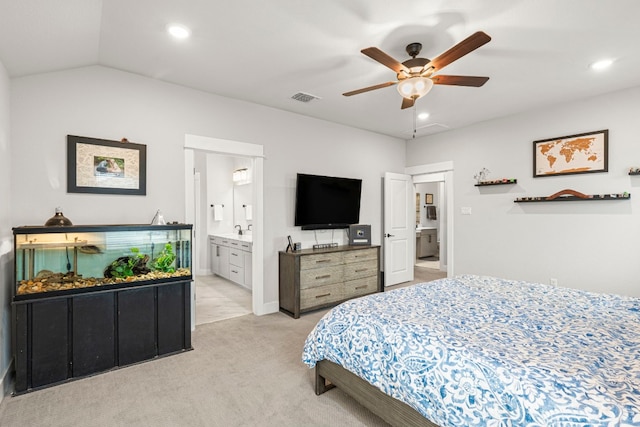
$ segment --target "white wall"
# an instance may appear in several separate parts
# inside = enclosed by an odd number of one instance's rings
[[[1,402],[9,387],[9,370],[11,363],[11,311],[10,307],[11,297],[11,288],[13,284],[13,240],[11,228],[10,211],[11,176],[11,149],[10,126],[10,83],[8,75],[2,63],[0,61],[0,400]]]
[[[628,167],[640,167],[640,146],[637,127],[640,99],[640,87],[577,102],[569,103],[476,125],[407,142],[407,166],[446,161],[454,161],[454,250],[456,274],[469,273],[484,274],[549,283],[549,278],[558,278],[559,285],[595,291],[640,296],[640,269],[637,246],[640,241],[640,177],[628,176]],[[594,131],[609,128],[609,172],[555,177],[533,178],[532,143],[537,140]],[[514,198],[529,196],[547,196],[564,189],[571,189],[590,194],[631,192],[631,201],[618,201],[515,204]],[[487,179],[518,178],[518,183],[512,186],[474,187],[474,175],[484,167],[492,171]],[[461,215],[461,207],[471,207],[472,215]]]
[[[116,223],[149,223],[156,210],[161,209],[167,221],[184,220],[184,179],[183,148],[185,133],[263,145],[266,158],[264,164],[265,238],[264,303],[278,302],[278,251],[285,248],[287,235],[308,242],[308,234],[293,226],[293,214],[296,172],[363,178],[361,222],[371,224],[375,243],[380,243],[381,225],[381,177],[385,171],[403,172],[405,162],[405,143],[401,140],[274,109],[229,99],[99,66],[93,66],[59,72],[13,79],[11,85],[12,162],[16,167],[12,170],[11,212],[13,225],[41,224],[51,216],[56,206],[63,207],[65,215],[77,224]],[[148,144],[147,196],[66,194],[66,134],[118,140],[125,136],[132,142]]]

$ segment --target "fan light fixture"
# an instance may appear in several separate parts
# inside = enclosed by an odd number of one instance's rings
[[[401,96],[405,98],[410,98],[415,100],[425,95],[430,91],[433,86],[433,81],[429,78],[419,76],[415,76],[403,80],[398,83],[397,89]]]

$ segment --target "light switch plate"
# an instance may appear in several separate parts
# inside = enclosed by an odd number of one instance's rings
[[[461,207],[461,214],[464,215],[471,215],[472,213],[472,208],[470,207]]]

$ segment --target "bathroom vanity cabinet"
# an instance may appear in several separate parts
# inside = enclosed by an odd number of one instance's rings
[[[213,273],[219,276],[232,281],[248,289],[252,289],[252,243],[251,236],[230,234],[232,235],[213,235],[209,236],[211,267]]]

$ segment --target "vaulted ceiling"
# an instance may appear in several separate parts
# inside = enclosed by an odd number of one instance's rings
[[[637,0],[373,0],[178,0],[0,0],[0,60],[12,78],[98,64],[209,92],[406,139],[411,138],[415,123],[418,137],[524,111],[640,85],[640,57],[638,53],[640,4]],[[412,108],[400,110],[401,97],[393,86],[349,97],[342,96],[343,92],[395,80],[395,72],[359,52],[373,45],[401,62],[409,58],[404,47],[415,41],[424,45],[420,57],[433,58],[480,29],[493,37],[490,42],[446,67],[442,74],[487,76],[491,79],[481,88],[437,85]],[[165,30],[170,23],[179,23],[191,29],[190,39],[173,40]],[[603,57],[615,60],[609,70],[597,72],[588,66]],[[291,99],[299,91],[319,98],[306,103]],[[421,111],[431,114],[427,120],[414,119]]]

